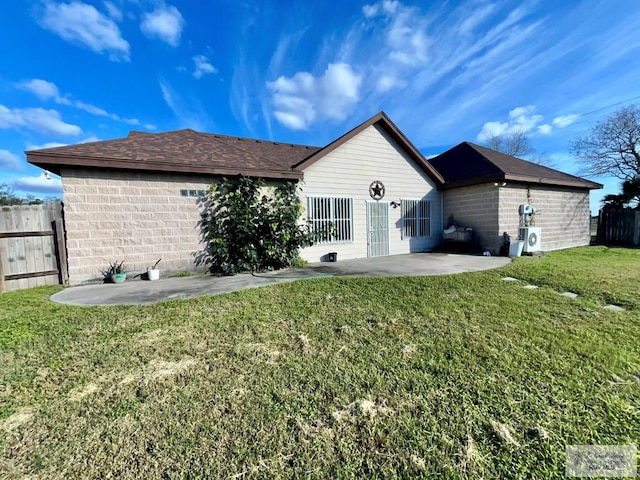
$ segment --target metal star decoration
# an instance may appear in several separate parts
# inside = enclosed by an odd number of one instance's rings
[[[384,184],[380,181],[379,180],[375,180],[370,184],[369,191],[371,197],[375,200],[379,200],[383,198],[385,194],[385,188]]]

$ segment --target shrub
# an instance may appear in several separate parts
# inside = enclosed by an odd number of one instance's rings
[[[286,182],[276,187],[269,187],[265,193],[260,192],[266,186],[262,180],[242,176],[234,180],[223,178],[221,182],[212,185],[208,191],[206,206],[202,219],[203,235],[207,248],[206,263],[211,264],[211,271],[215,273],[234,274],[244,271],[254,271],[280,269],[294,265],[299,261],[299,248],[311,245],[314,237],[307,226],[301,223],[302,205],[296,193],[297,182]]]

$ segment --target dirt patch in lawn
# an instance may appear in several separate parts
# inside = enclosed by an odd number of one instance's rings
[[[332,413],[332,417],[338,422],[349,421],[354,421],[360,418],[370,420],[379,415],[388,415],[394,412],[392,409],[386,406],[386,401],[381,401],[376,404],[376,403],[368,399],[359,399]]]
[[[12,415],[5,419],[2,423],[2,430],[8,433],[13,431],[25,424],[31,422],[33,418],[35,413],[33,407],[23,407],[16,412]]]

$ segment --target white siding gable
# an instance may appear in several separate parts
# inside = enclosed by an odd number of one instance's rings
[[[398,202],[402,199],[427,200],[431,202],[431,237],[425,238],[402,239],[402,228],[401,207],[389,207],[390,221],[390,255],[427,251],[440,244],[442,232],[442,196],[435,183],[382,128],[374,125],[367,128],[304,170],[304,181],[301,187],[301,200],[306,209],[308,196],[333,196],[353,198],[353,213],[354,241],[349,243],[320,244],[302,250],[301,255],[306,261],[317,262],[329,252],[338,252],[338,260],[367,257],[367,202],[372,200],[369,194],[369,186],[375,179],[383,182],[386,192],[382,202]]]

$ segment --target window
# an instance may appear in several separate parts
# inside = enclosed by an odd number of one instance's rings
[[[183,189],[181,190],[180,191],[180,195],[184,197],[203,197],[207,194],[205,190],[189,190]]]
[[[313,232],[319,233],[319,238],[316,243],[330,243],[353,242],[353,199],[342,197],[309,197],[307,210],[309,223]]]
[[[416,200],[402,199],[401,202],[403,222],[403,228],[402,230],[403,238],[426,237],[430,236],[430,210],[431,202],[424,200]]]

